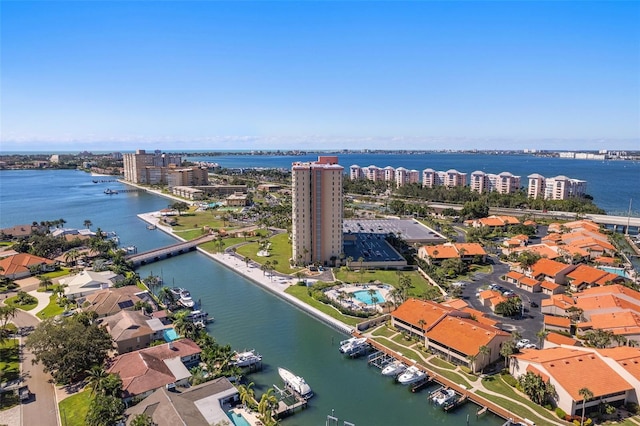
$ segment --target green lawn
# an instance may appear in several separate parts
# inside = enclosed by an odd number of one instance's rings
[[[384,270],[368,270],[363,272],[357,271],[348,271],[342,268],[336,268],[334,272],[337,280],[349,283],[366,283],[377,280],[381,282],[389,284],[395,287],[398,286],[400,277],[404,275],[411,278],[411,287],[409,291],[409,296],[421,296],[433,293],[433,294],[440,295],[439,291],[429,283],[416,271],[405,271],[401,272]],[[352,266],[357,268],[357,261],[353,261]]]
[[[404,356],[412,360],[417,361],[421,360],[421,356],[417,352],[402,345],[397,344],[390,340],[385,338],[375,338],[374,340],[380,343],[386,347],[394,351],[398,352]]]
[[[36,303],[31,303],[23,305],[16,303],[17,301],[18,296],[12,296],[14,297],[7,298],[4,303],[10,306],[14,306],[22,310],[27,311],[34,309],[38,304],[36,299]]]
[[[172,226],[174,232],[189,230],[197,228],[201,229],[202,227],[207,226],[213,229],[223,229],[227,230],[233,228],[237,228],[237,226],[233,226],[228,222],[224,223],[221,217],[223,213],[218,211],[206,211],[208,212],[187,213],[183,213],[179,216],[175,216],[179,224]]]
[[[500,376],[491,376],[482,380],[482,384],[489,390],[499,393],[522,403],[526,405],[542,416],[549,419],[558,420],[557,416],[543,407],[534,403],[530,400],[522,396],[514,390],[514,388],[504,382]],[[517,412],[517,407],[515,409],[504,407],[512,411]]]
[[[377,336],[383,336],[389,338],[397,333],[397,331],[390,328],[385,325],[382,325],[375,329],[372,333],[372,335]]]
[[[453,370],[457,367],[454,365],[440,358],[435,357],[437,358],[432,358],[428,361],[432,364],[438,367],[446,369]]]
[[[177,236],[186,240],[192,240],[202,236],[205,234],[202,229],[193,229],[181,231],[178,231],[174,229],[174,232]]]
[[[56,295],[50,296],[50,301],[48,305],[41,311],[36,314],[37,318],[44,319],[49,318],[60,314],[64,311],[64,307],[58,306]]]
[[[68,275],[70,274],[70,269],[68,268],[60,268],[62,269],[50,272],[48,272],[41,275],[45,277],[52,280],[53,279]]]
[[[63,400],[59,403],[60,414],[62,422],[62,426],[81,426],[85,425],[85,420],[91,400],[91,393],[89,390],[85,390],[69,397]]]
[[[260,257],[256,255],[259,250],[259,242],[254,242],[238,247],[237,252],[238,254],[249,258],[258,263],[263,264],[268,261],[273,262],[275,259],[278,263],[275,267],[276,271],[286,274],[292,274],[298,271],[299,269],[294,269],[290,267],[289,260],[292,255],[292,248],[288,239],[290,234],[284,233],[275,236],[269,239],[271,244],[269,257]]]
[[[351,326],[354,326],[365,319],[350,317],[343,315],[333,307],[326,305],[312,298],[307,291],[307,287],[294,285],[287,288],[285,292],[295,297],[310,306],[315,308],[328,315]]]
[[[1,381],[10,381],[18,378],[20,373],[19,364],[19,344],[17,339],[7,339],[6,341],[0,344],[0,369],[5,373]]]

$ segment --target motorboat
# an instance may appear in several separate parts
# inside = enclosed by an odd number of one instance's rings
[[[187,314],[186,319],[189,321],[196,323],[197,322],[201,322],[203,323],[212,322],[214,318],[210,318],[207,312],[202,311],[198,310],[193,310]]]
[[[367,338],[353,338],[349,339],[342,344],[339,349],[340,352],[347,355],[351,355],[356,353],[363,349],[367,344]]]
[[[431,401],[435,404],[442,407],[447,405],[455,401],[457,396],[455,391],[451,389],[441,389],[434,392],[430,397]]]
[[[401,384],[406,385],[411,384],[426,378],[426,373],[421,370],[416,366],[410,366],[401,374],[397,377],[397,381]]]
[[[306,382],[303,377],[294,374],[288,370],[287,370],[279,366],[278,372],[287,387],[305,399],[309,399],[314,395],[310,387]]]
[[[262,355],[255,353],[255,350],[248,350],[250,351],[239,352],[235,352],[232,358],[231,363],[236,366],[241,367],[245,367],[253,365],[258,363],[262,361]]]
[[[180,296],[179,300],[178,298],[178,303],[187,308],[193,308],[195,305],[195,303],[190,295],[189,291],[184,291]]]
[[[407,368],[407,366],[400,361],[393,361],[385,366],[380,373],[384,376],[392,376],[394,377],[404,372]]]

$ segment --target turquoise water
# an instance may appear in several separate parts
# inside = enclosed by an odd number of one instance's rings
[[[235,426],[251,426],[249,422],[241,415],[230,411],[231,412],[227,412],[227,415],[232,421]]]
[[[626,278],[630,278],[628,274],[623,270],[624,269],[611,267],[602,266],[598,268],[609,273],[613,273]]]
[[[376,303],[381,303],[386,302],[384,298],[378,290],[373,290],[376,292],[370,295],[368,290],[360,290],[352,293],[357,300],[369,305],[375,305],[372,299],[374,296],[378,299]]]
[[[173,328],[171,328],[163,331],[163,334],[165,341],[170,342],[179,338],[179,336]]]

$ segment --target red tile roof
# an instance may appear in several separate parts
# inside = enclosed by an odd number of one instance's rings
[[[47,264],[45,265],[50,265],[54,263],[54,261],[44,258],[25,253],[20,253],[15,255],[0,259],[0,267],[4,268],[0,271],[0,275],[5,276],[11,276],[28,272],[30,266]]]
[[[550,332],[545,339],[546,340],[557,345],[566,345],[577,346],[579,342],[578,340],[572,338],[558,333]]]
[[[555,277],[559,273],[571,266],[569,265],[548,259],[543,258],[537,261],[532,267],[532,275],[534,278],[543,275],[550,277]]]
[[[395,318],[399,319],[416,327],[420,327],[419,322],[422,319],[425,323],[424,328],[431,327],[443,318],[450,312],[456,311],[455,309],[430,301],[426,301],[415,299],[409,299],[397,308],[391,315]]]
[[[472,320],[448,316],[426,332],[427,338],[456,350],[466,355],[477,355],[479,351],[480,346],[488,346],[493,339],[500,337],[508,339],[511,335],[494,327],[488,326]]]
[[[550,326],[561,327],[569,329],[571,325],[569,318],[544,315],[544,321],[543,321],[545,326]]]

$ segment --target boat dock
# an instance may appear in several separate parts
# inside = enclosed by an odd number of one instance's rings
[[[482,408],[485,412],[489,411],[504,419],[509,419],[515,424],[524,420],[515,413],[505,409],[491,401],[481,396],[477,395],[460,385],[433,371],[421,364],[387,348],[383,345],[369,338],[366,342],[373,347],[376,352],[370,355],[368,360],[369,364],[377,367],[383,363],[398,360],[408,365],[415,365],[421,370],[428,374],[431,381],[439,383],[442,387],[451,389],[460,395],[461,400],[460,404],[470,400]],[[362,337],[359,333],[355,332],[352,334],[357,337]]]
[[[278,419],[292,415],[297,410],[306,408],[308,403],[307,400],[299,396],[288,387],[281,389],[274,385],[272,386],[281,399],[279,400],[278,405],[274,413],[274,417]]]
[[[387,365],[392,362],[396,360],[396,357],[379,350],[369,355],[367,361],[370,366],[372,365],[379,369],[383,369]]]
[[[410,385],[410,390],[413,394],[414,393],[418,392],[431,383],[432,383],[432,381],[431,377],[427,375],[426,377]]]

